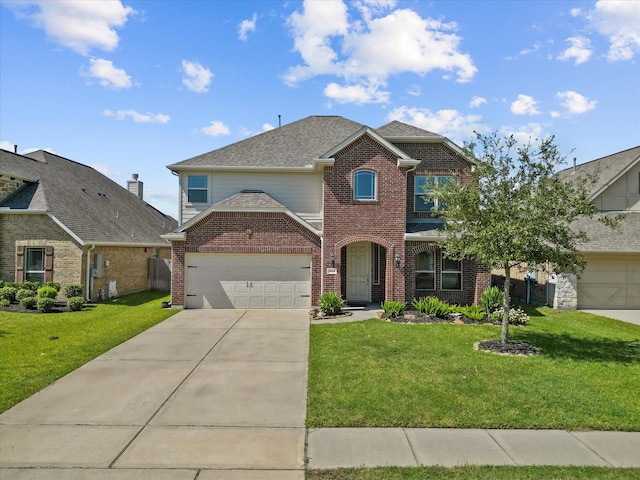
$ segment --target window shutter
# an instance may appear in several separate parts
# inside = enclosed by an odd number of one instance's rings
[[[45,267],[44,282],[53,282],[53,247],[48,245],[45,249]]]
[[[15,282],[24,282],[24,257],[25,247],[19,244],[16,248],[16,263]]]

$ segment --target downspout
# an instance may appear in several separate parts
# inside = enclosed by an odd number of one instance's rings
[[[86,265],[86,286],[85,290],[86,294],[85,296],[88,302],[92,301],[91,281],[91,252],[95,247],[95,243],[87,250]]]
[[[324,237],[323,234],[320,238],[321,242],[321,257],[320,261],[321,277],[321,287],[320,294],[324,293],[324,270],[325,272],[324,263]],[[314,304],[312,299],[312,305]]]

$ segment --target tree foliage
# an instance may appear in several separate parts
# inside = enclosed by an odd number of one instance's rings
[[[578,181],[564,182],[555,175],[556,168],[565,163],[565,157],[560,153],[553,136],[520,146],[513,137],[502,137],[495,133],[491,135],[476,134],[476,140],[465,144],[465,153],[474,166],[468,173],[472,180],[458,184],[454,182],[435,186],[431,195],[448,207],[435,212],[445,219],[446,256],[457,259],[466,257],[478,259],[490,268],[505,268],[504,315],[502,325],[502,342],[508,342],[509,288],[512,268],[524,264],[545,266],[548,262],[556,272],[578,273],[587,265],[577,245],[588,240],[586,232],[570,227],[571,222],[581,216],[593,217],[598,211],[589,199],[589,188],[596,180],[595,176],[582,178]],[[616,218],[601,219],[611,226],[615,226]]]

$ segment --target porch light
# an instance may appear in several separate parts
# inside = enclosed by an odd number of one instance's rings
[[[398,268],[400,267],[400,255],[399,253],[395,253],[394,259],[395,267]]]
[[[336,254],[332,253],[330,255],[330,262],[331,268],[334,268],[335,266],[335,255]]]

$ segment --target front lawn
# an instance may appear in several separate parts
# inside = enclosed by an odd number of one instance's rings
[[[150,291],[126,296],[87,307],[84,311],[45,314],[39,313],[19,313],[0,311],[0,407],[0,412],[4,411],[92,359],[174,314],[177,310],[161,309],[161,302],[169,300],[167,293]]]
[[[540,355],[532,357],[503,356],[474,350],[473,344],[484,339],[500,339],[500,328],[492,326],[439,324],[423,325],[402,325],[374,319],[358,323],[311,325],[307,419],[308,427],[400,427],[505,428],[640,431],[640,381],[640,327],[576,311],[558,312],[547,308],[529,309],[531,320],[527,327],[510,328],[511,341],[530,343],[540,349]]]

